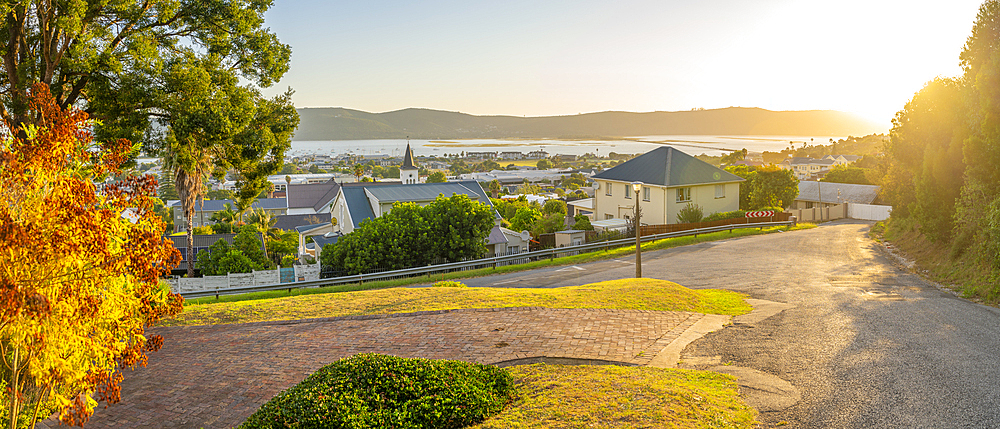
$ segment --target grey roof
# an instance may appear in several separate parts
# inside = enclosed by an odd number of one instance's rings
[[[235,212],[236,208],[236,203],[232,200],[225,199],[221,200],[200,200],[196,203],[195,210],[198,211],[212,211],[212,212],[225,210],[225,204],[230,204]],[[252,203],[251,208],[256,209],[286,209],[285,199],[281,198],[260,198]]]
[[[339,238],[343,236],[338,234],[330,236],[323,235],[313,236],[313,240],[316,245],[321,249],[328,244],[336,244]]]
[[[832,165],[836,162],[832,159],[817,159],[806,157],[793,157],[790,161],[791,165],[811,164]]]
[[[206,248],[216,243],[219,239],[223,239],[230,245],[232,245],[237,234],[215,234],[193,235],[193,246],[197,255],[198,248]],[[185,233],[178,235],[171,235],[164,237],[172,240],[176,249],[187,249],[187,237]],[[182,260],[177,267],[173,268],[172,272],[187,271],[187,262]],[[258,232],[256,235],[259,241],[262,250],[264,249],[263,236]]]
[[[827,203],[834,203],[847,202],[861,204],[871,204],[878,194],[880,187],[873,185],[864,185],[808,181],[800,181],[798,186],[799,188],[799,194],[796,200],[812,202],[821,202],[819,192],[822,191],[822,202]]]
[[[381,202],[394,202],[399,201],[403,202],[426,201],[435,200],[440,194],[449,197],[454,194],[461,194],[468,195],[472,200],[477,200],[483,198],[478,194],[471,190],[460,182],[446,182],[442,183],[408,184],[396,184],[392,186],[373,187],[368,189],[371,194]]]
[[[494,226],[491,230],[486,240],[486,244],[489,245],[501,243],[507,243],[508,239],[500,227]]]
[[[408,142],[407,145],[403,161],[399,169],[416,169],[417,167],[415,162],[413,158],[412,151]]]
[[[345,200],[353,223],[355,228],[359,227],[363,220],[376,218],[366,195],[366,189],[382,202],[409,201],[429,201],[434,199],[440,194],[447,196],[458,194],[468,195],[472,199],[483,203],[493,208],[492,203],[480,184],[473,180],[453,182],[409,184],[368,182],[364,183],[351,183],[342,185]],[[494,210],[495,217],[499,219],[499,214]]]
[[[337,194],[341,185],[331,178],[330,180],[324,183],[312,184],[289,184],[286,193],[288,197],[288,208],[311,208],[318,211],[326,204],[330,203]]]
[[[701,184],[739,182],[744,179],[695,158],[669,146],[662,146],[595,175],[594,178],[629,182],[639,181],[644,183],[668,187]]]
[[[277,221],[274,226],[276,228],[285,231],[289,231],[295,229],[300,226],[312,225],[309,221],[314,221],[318,219],[319,223],[329,223],[331,220],[331,213],[319,213],[317,214],[283,215],[277,216]]]
[[[297,232],[301,234],[311,230],[316,229],[322,227],[331,225],[330,221],[325,223],[317,224],[310,224],[298,226],[294,228]]]

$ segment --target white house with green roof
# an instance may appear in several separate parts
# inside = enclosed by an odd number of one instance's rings
[[[739,210],[739,185],[744,179],[693,157],[669,146],[663,146],[597,174],[593,178],[597,186],[593,205],[594,220],[629,219],[633,216],[635,202],[639,201],[642,212],[641,223],[646,224],[677,224],[677,213],[690,202],[701,207],[705,216],[719,212]],[[632,188],[633,182],[643,182],[638,196],[634,195]]]

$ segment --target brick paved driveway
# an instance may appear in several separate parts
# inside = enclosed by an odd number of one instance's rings
[[[98,409],[86,428],[201,428],[228,428],[238,425],[267,400],[328,363],[361,352],[377,352],[401,356],[462,360],[487,364],[540,356],[591,359],[646,364],[678,335],[704,316],[694,313],[617,310],[520,308],[512,309],[439,311],[383,316],[371,316],[192,327],[157,328],[151,331],[164,336],[164,349],[151,355],[148,367],[127,374],[122,386],[122,402],[105,409]]]

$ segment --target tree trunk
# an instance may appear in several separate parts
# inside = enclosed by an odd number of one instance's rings
[[[13,358],[10,366],[11,372],[9,382],[10,395],[9,402],[9,418],[7,426],[8,429],[17,429],[17,422],[19,413],[20,401],[19,402],[21,390],[18,387],[20,383],[19,375],[20,371],[19,352],[18,348],[12,345],[13,353]]]
[[[194,210],[191,210],[191,213],[188,213],[186,217],[187,227],[187,232],[186,236],[187,240],[187,278],[194,278],[194,257],[193,253],[194,249],[193,242],[193,222]]]

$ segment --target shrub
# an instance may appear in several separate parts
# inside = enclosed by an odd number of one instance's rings
[[[443,287],[464,288],[469,286],[457,281],[452,281],[442,280],[432,284],[432,287]]]
[[[288,254],[290,255],[284,255],[281,260],[281,267],[284,268],[292,267],[297,260],[297,258],[293,255]]]
[[[728,219],[732,219],[745,217],[746,211],[742,210],[734,210],[736,211],[722,212],[714,213],[708,216],[703,219],[704,222],[708,222]]]
[[[500,412],[514,397],[513,379],[507,371],[498,367],[447,360],[411,359],[374,354],[359,354],[323,367],[300,383],[272,398],[242,424],[239,428],[400,428],[459,428],[480,422]]]
[[[677,215],[677,219],[679,223],[692,223],[701,221],[703,217],[703,209],[699,205],[688,202],[686,206],[679,211]]]

